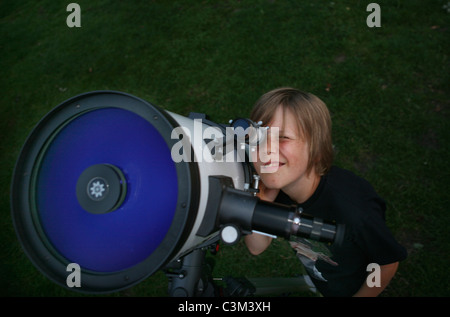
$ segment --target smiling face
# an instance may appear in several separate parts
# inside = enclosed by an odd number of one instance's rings
[[[269,124],[270,128],[279,128],[279,139],[275,141],[269,132],[267,144],[263,144],[259,150],[258,158],[254,165],[264,184],[267,188],[280,189],[291,196],[296,196],[307,189],[310,189],[311,182],[315,177],[314,168],[308,174],[309,150],[309,144],[303,137],[301,131],[299,131],[298,124],[292,111],[281,106],[278,106]],[[268,157],[261,157],[266,155]]]
[[[292,199],[299,203],[303,202],[312,195],[320,180],[320,176],[326,174],[330,168],[333,160],[333,153],[331,133],[331,118],[327,107],[321,99],[312,94],[288,87],[281,87],[265,93],[258,99],[253,108],[250,117],[255,122],[262,121],[264,125],[279,129],[279,137],[275,138],[280,142],[270,142],[266,149],[261,145],[258,158],[254,165],[265,186],[272,189],[281,189]],[[268,157],[264,156],[264,151],[270,152]]]

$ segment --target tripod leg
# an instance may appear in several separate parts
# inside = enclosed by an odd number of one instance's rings
[[[169,279],[169,296],[174,297],[185,297],[208,296],[214,296],[214,287],[204,275],[206,250],[202,249],[196,249],[182,258],[181,261],[181,266],[172,272],[166,271],[166,275]]]

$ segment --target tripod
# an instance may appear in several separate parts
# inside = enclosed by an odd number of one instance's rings
[[[217,250],[218,241],[208,246],[202,248],[198,248],[189,253],[178,260],[171,263],[163,269],[169,281],[169,296],[174,297],[241,297],[275,295],[283,295],[295,292],[311,292],[313,295],[316,291],[314,286],[307,276],[303,276],[288,278],[239,278],[233,277],[213,278],[212,275],[213,264],[208,262],[206,258],[206,252],[209,251],[214,255]],[[217,281],[222,281],[225,285],[224,287],[218,285]]]

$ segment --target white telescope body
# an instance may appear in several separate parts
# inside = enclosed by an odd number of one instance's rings
[[[186,162],[194,160],[199,167],[200,181],[199,188],[195,189],[200,192],[200,200],[197,217],[193,226],[191,233],[187,239],[185,244],[173,259],[175,259],[193,248],[218,235],[218,230],[207,237],[198,236],[197,233],[203,221],[208,200],[209,190],[209,176],[225,176],[231,178],[235,189],[244,190],[245,179],[243,163],[238,160],[236,151],[229,151],[223,155],[214,156],[210,150],[211,145],[208,145],[205,141],[204,136],[211,136],[207,129],[211,130],[211,126],[198,121],[170,112],[166,112],[175,119],[179,126],[183,131],[183,135],[189,139],[189,145],[192,145],[193,157],[189,157],[187,152],[183,150],[183,160]],[[216,148],[221,148],[222,141],[218,136],[216,144]],[[218,129],[217,134],[220,136],[222,132]]]

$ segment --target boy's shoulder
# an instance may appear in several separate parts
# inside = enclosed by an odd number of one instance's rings
[[[337,190],[340,191],[346,191],[352,193],[357,193],[366,192],[371,195],[376,195],[375,191],[373,187],[367,180],[351,171],[337,166],[332,166],[329,172],[325,176],[326,182]]]
[[[338,205],[349,211],[351,210],[354,217],[367,217],[370,213],[367,212],[370,210],[376,210],[378,214],[384,218],[384,214],[386,209],[386,204],[383,198],[380,197],[372,185],[367,180],[351,171],[335,166],[333,166],[327,175],[325,180],[328,194],[331,199],[335,202],[339,202]]]

